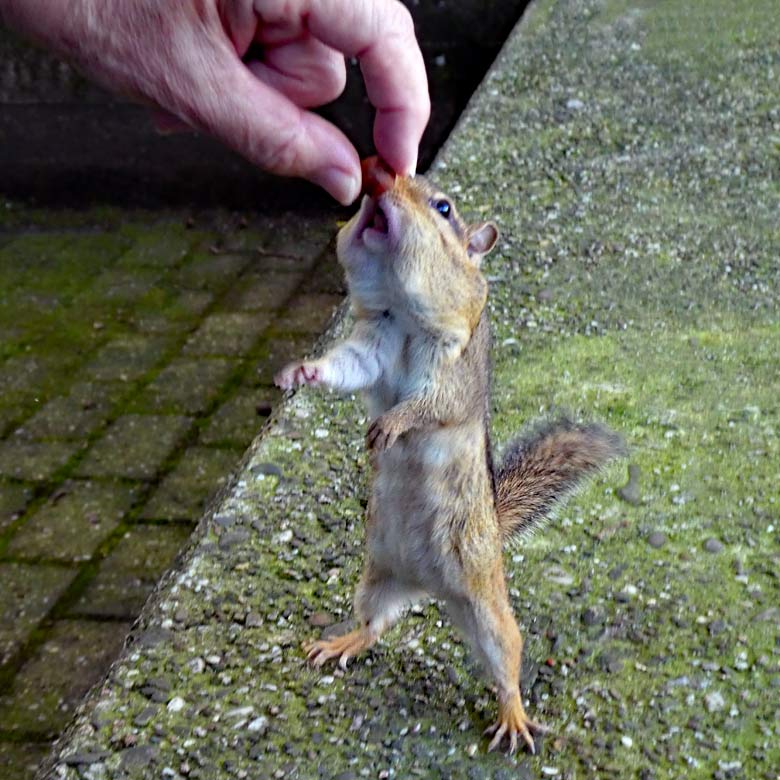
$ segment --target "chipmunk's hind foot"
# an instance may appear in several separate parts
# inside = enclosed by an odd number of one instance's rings
[[[318,668],[331,659],[338,658],[338,665],[346,671],[348,660],[368,648],[375,642],[375,638],[367,628],[360,628],[341,636],[330,639],[313,641],[304,644],[304,650],[307,654],[307,659],[309,663]]]
[[[519,737],[523,739],[532,754],[535,754],[534,734],[540,734],[548,731],[545,727],[531,720],[524,711],[519,694],[505,703],[500,702],[498,720],[486,729],[484,733],[494,735],[488,747],[488,751],[493,751],[500,745],[504,737],[508,737],[509,743],[507,752],[510,756],[516,751]]]

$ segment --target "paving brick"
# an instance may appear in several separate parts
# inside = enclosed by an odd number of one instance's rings
[[[113,551],[101,564],[97,575],[74,607],[73,614],[107,617],[135,617],[140,611],[146,599],[162,575],[172,564],[176,555],[189,538],[190,528],[182,525],[144,525],[131,528]]]
[[[221,303],[222,307],[232,310],[247,311],[259,310],[268,311],[273,311],[277,309],[287,301],[301,283],[303,278],[303,272],[267,271],[269,272],[246,274],[242,277],[242,283],[229,292]]]
[[[314,218],[299,214],[289,215],[282,215],[273,230],[266,229],[259,243],[262,250],[268,253],[292,256],[300,259],[311,260],[316,259],[329,244],[336,233],[338,228],[335,213],[332,220],[323,220],[322,217]]]
[[[20,440],[12,439],[0,442],[0,476],[8,476],[31,481],[40,481],[50,479],[54,473],[64,465],[71,456],[75,454],[80,447],[80,443],[50,442],[31,442]]]
[[[221,450],[204,447],[192,447],[186,450],[178,464],[164,479],[141,512],[143,518],[176,520],[181,519],[196,521],[200,518],[207,503],[219,487],[225,483],[240,457],[240,451]]]
[[[131,626],[130,622],[100,622],[85,620],[61,620],[54,625],[47,639],[16,675],[9,693],[0,698],[0,727],[7,732],[37,733],[54,737],[68,722],[76,706],[91,687],[102,679],[111,663],[118,654]]]
[[[200,316],[212,303],[215,297],[212,293],[205,290],[183,290],[176,299],[174,305],[177,310],[187,316]]]
[[[119,379],[123,381],[134,381],[142,376],[157,364],[168,346],[168,340],[159,337],[128,336],[114,340],[103,346],[86,367],[86,372],[93,378],[103,380]]]
[[[209,417],[207,425],[201,430],[199,440],[205,444],[221,444],[226,443],[245,448],[255,437],[265,422],[270,410],[281,398],[282,393],[273,387],[257,389],[242,389],[227,401],[213,414]]]
[[[31,497],[32,491],[30,487],[18,483],[14,483],[0,479],[0,532],[17,519],[23,511]]]
[[[5,780],[33,780],[38,767],[48,754],[51,748],[49,740],[41,742],[0,742],[0,776]]]
[[[0,563],[0,663],[5,662],[11,654],[17,650],[20,644],[26,640],[29,633],[45,615],[75,575],[75,569],[58,566],[32,565],[17,563]]]
[[[182,412],[191,414],[203,412],[219,393],[226,381],[237,365],[237,361],[209,358],[202,358],[195,360],[175,360],[165,367],[156,378],[130,405],[132,411],[154,411]]]
[[[83,297],[90,300],[97,296],[105,302],[126,304],[135,302],[148,292],[155,284],[159,278],[159,272],[149,270],[137,269],[126,270],[115,268],[110,268],[98,276]]]
[[[222,290],[234,281],[235,277],[249,264],[250,258],[245,254],[233,254],[217,255],[199,254],[191,261],[174,272],[169,278],[172,283],[180,287],[198,290]]]
[[[183,352],[192,355],[225,355],[240,356],[248,354],[270,322],[270,316],[266,314],[232,313],[216,313],[207,317],[195,333],[188,339]]]
[[[16,533],[8,549],[8,553],[19,558],[45,558],[73,561],[89,559],[102,541],[114,530],[123,518],[137,496],[137,490],[126,484],[85,481],[69,481],[59,488],[54,496],[32,515]]]
[[[318,335],[322,333],[330,320],[336,308],[343,300],[342,296],[326,293],[311,293],[296,296],[274,322],[274,331],[281,333],[291,332]]]
[[[14,431],[16,437],[29,439],[39,439],[54,438],[83,440],[89,436],[93,431],[107,420],[112,405],[104,393],[96,393],[90,398],[81,394],[57,397],[50,400],[30,418]]]
[[[115,476],[133,479],[152,479],[164,462],[184,438],[192,423],[190,418],[182,416],[128,414],[119,418],[110,426],[105,435],[93,445],[76,471],[79,476]]]
[[[33,391],[46,383],[50,376],[51,370],[50,362],[37,355],[30,356],[13,356],[0,365],[0,394],[25,391]]]
[[[192,239],[183,232],[178,226],[166,225],[149,227],[140,234],[133,235],[134,243],[131,249],[125,252],[117,263],[117,267],[136,269],[140,266],[151,266],[157,268],[170,267],[179,263],[188,252]]]

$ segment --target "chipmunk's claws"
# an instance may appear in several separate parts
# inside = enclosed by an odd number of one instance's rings
[[[518,743],[518,736],[522,737],[532,755],[536,754],[533,733],[544,733],[548,730],[542,725],[530,720],[525,713],[518,696],[516,701],[505,706],[500,706],[498,721],[490,726],[483,733],[494,735],[488,746],[489,752],[497,748],[506,735],[509,740],[509,746],[506,752],[510,755],[516,751]]]
[[[359,629],[345,635],[329,639],[306,642],[303,647],[308,662],[316,668],[323,666],[329,659],[338,658],[337,662],[340,668],[346,671],[349,660],[373,643],[373,638],[365,631]]]

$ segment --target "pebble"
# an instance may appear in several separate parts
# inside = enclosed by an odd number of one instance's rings
[[[69,766],[86,765],[97,763],[101,761],[110,755],[109,751],[100,750],[98,751],[86,751],[73,753],[64,757],[64,763]]]
[[[323,627],[331,625],[334,621],[333,615],[323,611],[319,611],[311,614],[309,618],[309,624],[314,627]]]
[[[176,713],[182,711],[186,705],[185,701],[181,696],[176,696],[169,701],[167,705],[167,709],[169,712]]]
[[[257,475],[282,477],[282,472],[278,465],[270,463],[259,463],[250,467],[250,471],[253,475]]]
[[[248,731],[254,733],[263,733],[267,730],[268,726],[268,718],[265,716],[259,716],[248,723],[247,728]]]
[[[648,537],[647,541],[650,546],[656,549],[663,547],[667,543],[668,539],[666,535],[662,532],[658,531],[653,531]]]
[[[711,537],[704,542],[703,547],[705,551],[712,554],[716,554],[722,552],[724,548],[724,544],[717,539]]]
[[[143,745],[129,748],[123,751],[120,768],[127,771],[128,770],[144,768],[156,758],[158,751],[156,747],[148,745]]]
[[[258,627],[262,626],[264,621],[262,615],[256,612],[248,612],[245,618],[245,626],[249,628]]]
[[[154,718],[157,713],[157,708],[149,706],[143,709],[133,720],[133,725],[140,727],[143,727],[149,724]]]
[[[581,619],[584,625],[587,626],[601,625],[604,621],[604,616],[602,612],[595,608],[589,607],[583,611]]]
[[[714,691],[705,695],[704,701],[707,711],[711,713],[723,710],[726,705],[723,695],[718,691]]]

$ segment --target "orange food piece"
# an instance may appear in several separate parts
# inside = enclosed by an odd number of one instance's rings
[[[396,174],[388,165],[384,160],[377,156],[372,156],[361,161],[362,182],[363,186],[362,189],[364,193],[375,199],[388,190],[392,189],[395,181]]]

